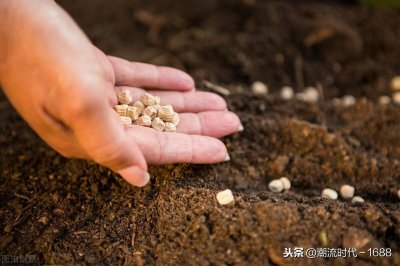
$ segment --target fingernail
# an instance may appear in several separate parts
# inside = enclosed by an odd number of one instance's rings
[[[230,159],[230,157],[228,153],[227,153],[224,161],[229,161]]]
[[[240,124],[239,129],[238,127],[238,132],[240,132],[244,131],[244,127],[243,124]]]
[[[143,185],[141,186],[144,186],[148,184],[150,180],[150,174],[148,172],[144,172],[144,174]]]

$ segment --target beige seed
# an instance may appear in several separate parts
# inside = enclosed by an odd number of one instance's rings
[[[342,97],[342,102],[344,106],[348,107],[354,105],[356,102],[356,100],[354,96],[350,95],[346,95]]]
[[[132,121],[138,120],[136,119],[139,117],[139,113],[138,108],[131,106],[129,106],[127,110],[126,115],[132,119]]]
[[[400,190],[398,190],[397,193],[398,198],[400,199]]]
[[[165,122],[165,129],[163,129],[167,132],[176,132],[176,128],[175,124],[174,124],[170,122]]]
[[[135,124],[138,125],[143,126],[147,126],[147,127],[151,126],[151,122],[152,124],[151,117],[143,115],[145,116],[141,116],[136,120]]]
[[[115,109],[117,113],[121,116],[126,116],[127,110],[128,109],[128,105],[124,104],[120,105],[115,105]]]
[[[157,130],[162,132],[162,130],[163,132],[166,126],[165,124],[160,118],[156,117],[156,119],[155,117],[151,124],[152,128],[156,129]]]
[[[264,95],[268,94],[268,89],[267,85],[262,82],[258,81],[257,81],[253,83],[251,87],[252,91],[255,95]]]
[[[349,199],[353,197],[354,196],[355,188],[353,186],[347,185],[343,185],[343,187],[342,185],[340,189],[340,193],[342,197],[342,198],[347,199]]]
[[[179,126],[178,125],[180,121],[179,114],[175,112],[172,119],[171,124],[172,122],[175,126]]]
[[[132,94],[130,90],[121,90],[123,91],[119,91],[117,95],[118,96],[118,100],[120,104],[130,104],[132,102],[132,98],[133,98]]]
[[[172,122],[175,113],[172,106],[170,105],[166,105],[164,106],[160,106],[158,110],[158,117],[162,119],[163,121],[168,122]]]
[[[390,86],[393,91],[399,91],[400,89],[400,76],[397,76],[393,77],[390,83]]]
[[[120,116],[120,118],[124,125],[131,125],[132,123],[132,119],[130,117],[124,116]]]
[[[313,87],[307,87],[304,91],[304,101],[311,103],[315,103],[318,102],[319,98],[319,93],[317,89]]]
[[[283,189],[286,190],[290,190],[291,186],[291,184],[290,180],[286,177],[281,177],[279,180],[281,181],[283,185]]]
[[[140,101],[135,101],[133,105],[134,108],[135,106],[138,110],[140,116],[143,112],[145,108],[145,105]]]
[[[143,115],[148,116],[152,119],[153,119],[157,116],[157,112],[156,108],[153,107],[155,106],[148,106],[144,109],[143,114]]]
[[[282,88],[280,94],[281,98],[285,100],[289,100],[293,98],[294,94],[294,92],[292,88],[287,86],[286,86]]]
[[[383,95],[379,97],[378,102],[381,105],[386,105],[390,104],[391,100],[391,98],[390,97],[386,95]]]
[[[351,202],[354,203],[363,203],[364,201],[365,200],[361,197],[359,196],[355,196],[353,197]]]
[[[275,179],[270,182],[268,186],[270,191],[277,193],[281,192],[282,191],[284,187],[283,188],[283,184],[281,180]]]
[[[322,195],[320,195],[324,198],[335,200],[338,198],[338,195],[336,191],[332,189],[328,188],[327,188],[322,191]]]
[[[146,93],[140,96],[141,103],[142,102],[145,106],[149,106],[154,105],[156,104],[156,100],[154,96],[150,94]]]
[[[231,190],[227,189],[223,191],[217,193],[216,197],[219,204],[224,205],[234,204],[235,202],[235,200]]]
[[[395,92],[394,94],[393,92],[392,98],[394,103],[399,104],[400,104],[400,92]]]

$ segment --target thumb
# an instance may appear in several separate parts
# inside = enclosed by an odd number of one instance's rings
[[[86,100],[81,98],[79,101],[74,103],[74,107],[69,112],[70,122],[68,123],[79,143],[91,159],[100,164],[107,167],[120,174],[126,181],[135,186],[144,186],[149,182],[150,176],[147,171],[147,165],[144,157],[138,146],[128,135],[118,115],[110,106],[106,99],[99,97],[92,98]]]

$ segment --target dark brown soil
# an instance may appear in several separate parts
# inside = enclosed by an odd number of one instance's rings
[[[0,99],[0,255],[36,255],[36,264],[145,265],[315,265],[400,265],[400,204],[396,194],[400,178],[400,107],[393,105],[383,106],[376,103],[379,95],[390,95],[389,82],[391,77],[400,73],[400,15],[398,11],[382,8],[371,9],[337,1],[311,2],[289,1],[269,2],[252,0],[152,1],[60,1],[98,46],[108,53],[135,60],[179,67],[191,73],[199,83],[203,78],[225,86],[233,92],[227,99],[230,109],[238,113],[246,130],[225,139],[231,156],[231,162],[208,166],[179,165],[151,168],[153,179],[150,185],[142,189],[132,187],[106,169],[85,161],[65,159],[52,150],[32,132],[2,95]],[[359,258],[319,259],[283,259],[284,247],[325,247],[333,248],[355,247],[365,252],[368,248],[391,247],[392,257],[379,258],[359,254]],[[323,89],[324,100],[315,105],[294,101],[285,102],[279,99],[278,93],[283,84],[292,86],[298,91],[309,84]],[[344,183],[353,184],[366,203],[355,205],[343,200],[331,201],[319,197],[322,188],[329,187],[337,190]],[[267,185],[270,180],[285,175],[292,179],[292,190],[281,194],[269,193]],[[215,198],[217,192],[230,187],[238,200],[234,206],[219,206]],[[258,79],[268,84],[271,92],[266,98],[253,96],[248,85]],[[347,94],[357,96],[357,103],[350,107],[337,106],[332,99]],[[327,38],[320,32],[326,30],[330,33]]]

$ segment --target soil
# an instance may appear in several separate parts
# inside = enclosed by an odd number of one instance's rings
[[[212,165],[173,165],[151,168],[152,184],[142,189],[132,187],[108,170],[90,162],[65,159],[46,145],[17,114],[4,96],[0,95],[0,255],[35,255],[35,264],[130,265],[344,265],[400,265],[400,203],[396,194],[400,178],[400,107],[393,104],[379,105],[379,95],[391,95],[389,84],[391,78],[400,72],[400,12],[383,7],[368,8],[345,1],[304,1],[208,0],[184,2],[175,0],[151,1],[92,1],[59,1],[78,22],[94,43],[107,53],[134,60],[178,67],[192,73],[200,88],[202,79],[227,87],[232,93],[226,97],[230,110],[237,112],[246,130],[224,139],[231,156],[231,162]],[[391,256],[377,257],[361,254],[356,258],[283,258],[283,249],[296,247],[357,248],[360,252],[372,248],[391,248]],[[316,105],[295,100],[284,101],[279,98],[280,87],[290,85],[298,92],[307,86],[317,86],[325,97]],[[321,189],[328,187],[338,190],[342,184],[353,184],[366,203],[354,204],[341,199],[336,201],[320,198]],[[286,175],[292,180],[292,190],[279,194],[268,192],[268,181]],[[237,201],[234,206],[220,206],[215,199],[216,193],[227,188],[232,189]],[[266,96],[254,96],[249,85],[256,80],[265,81],[271,92]],[[333,99],[347,94],[357,97],[356,105],[345,107]]]

